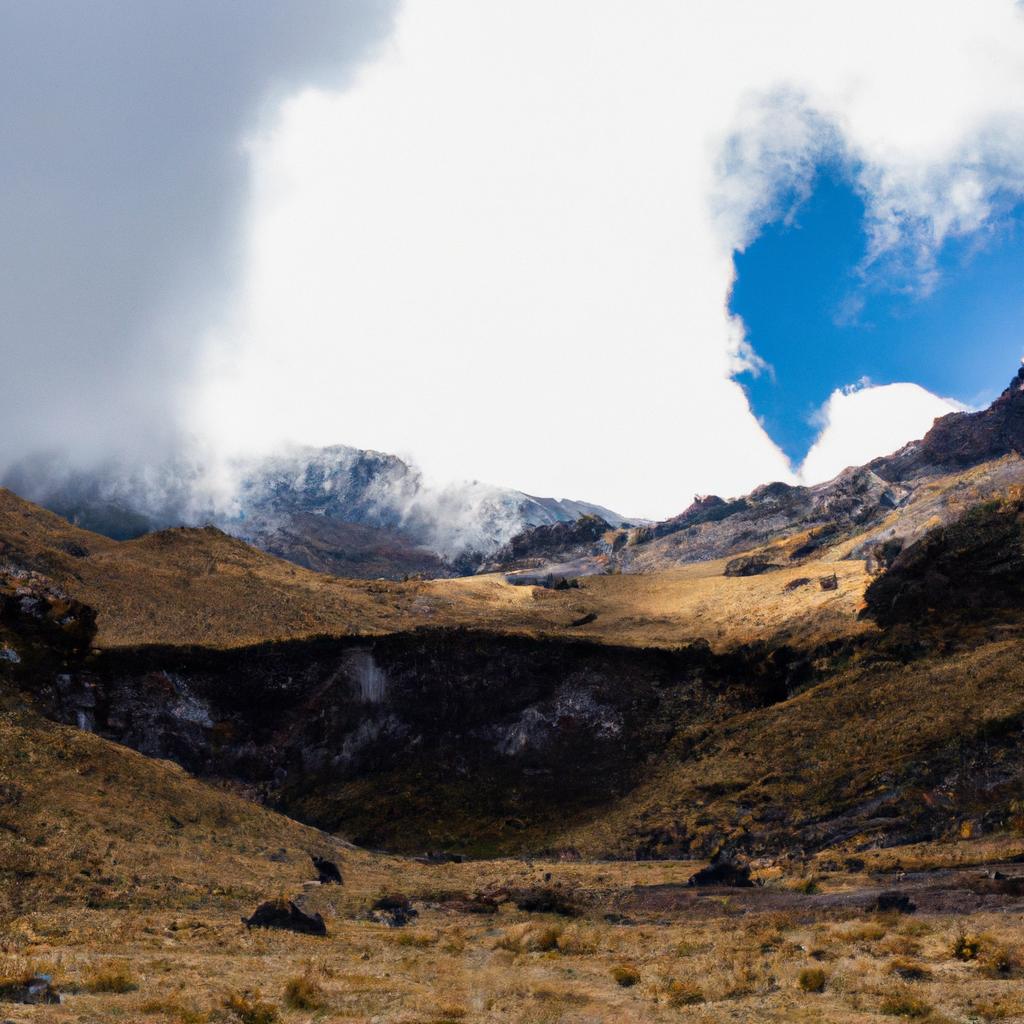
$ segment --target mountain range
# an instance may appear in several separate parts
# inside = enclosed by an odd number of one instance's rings
[[[605,508],[585,502],[542,498],[473,481],[442,486],[430,485],[416,468],[396,456],[340,446],[319,449],[301,448],[276,456],[211,460],[180,453],[148,464],[115,459],[83,470],[54,455],[26,457],[6,472],[3,485],[56,512],[77,525],[115,539],[128,539],[173,526],[214,525],[260,548],[305,567],[351,577],[453,576],[474,570],[485,557],[524,529],[595,515],[618,526],[626,519]]]
[[[579,1004],[550,986],[586,976],[591,999],[627,1007],[635,1020],[676,1020],[681,1007],[750,1000],[750,1019],[792,1020],[790,1000],[824,990],[838,1020],[856,987],[856,1011],[924,1018],[938,1002],[958,1020],[1022,968],[1002,936],[1024,907],[1024,741],[1024,368],[988,410],[943,416],[921,440],[812,488],[771,482],[738,499],[706,495],[663,523],[626,523],[606,510],[514,495],[451,507],[492,510],[486,551],[458,578],[436,499],[398,459],[340,448],[265,464],[237,490],[228,525],[158,527],[177,499],[131,501],[93,477],[48,493],[78,524],[6,489],[0,492],[0,901],[0,953],[19,971],[56,951],[69,998],[130,1019],[276,1020],[250,981],[257,968],[301,1019],[288,991],[312,976],[334,1012],[399,1020],[578,1019]],[[303,529],[306,516],[449,551],[438,578],[352,579],[289,562],[235,534]],[[329,933],[254,936],[245,925],[259,900]],[[473,967],[455,1002],[437,1002],[437,972],[463,955]],[[182,991],[204,991],[216,963],[232,987],[195,1011]],[[303,882],[310,855],[333,862],[343,883]],[[740,933],[753,944],[727,971],[715,960]],[[503,988],[505,973],[528,973],[541,997]],[[141,966],[124,982],[93,980],[127,961]],[[680,988],[678,964],[695,958],[705,973]],[[0,1000],[30,983],[19,973],[0,981]],[[310,966],[319,948],[332,950],[331,970]],[[400,942],[385,933],[415,919],[421,920]],[[106,534],[81,525],[102,512]]]

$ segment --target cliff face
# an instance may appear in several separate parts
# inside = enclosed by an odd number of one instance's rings
[[[51,716],[136,748],[149,756],[174,760],[198,775],[236,781],[267,802],[306,822],[344,833],[364,845],[414,851],[441,845],[480,852],[542,844],[556,823],[583,814],[629,791],[678,730],[781,700],[810,671],[806,662],[785,651],[745,650],[716,656],[704,645],[672,652],[619,648],[562,640],[538,641],[464,631],[436,630],[371,639],[312,640],[227,651],[151,648],[95,654],[75,667],[26,684]]]

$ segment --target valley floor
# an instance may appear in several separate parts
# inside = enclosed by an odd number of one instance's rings
[[[956,863],[1019,857],[1024,841],[1004,839],[875,852],[867,863],[832,871],[814,864],[790,876],[767,871],[764,888],[688,890],[684,883],[700,864],[681,862],[570,864],[504,861],[428,866],[354,852],[344,860],[345,886],[307,886],[299,902],[324,914],[330,934],[324,938],[244,928],[238,916],[252,907],[240,899],[205,901],[186,896],[173,908],[40,909],[7,921],[0,935],[0,974],[19,976],[32,971],[51,973],[66,996],[62,1006],[4,1006],[2,1016],[13,1021],[310,1021],[449,1022],[846,1021],[925,1019],[933,1021],[1010,1021],[1024,1018],[1024,983],[1018,958],[1024,912],[1022,895],[976,892],[993,887],[984,867]],[[511,886],[548,886],[580,904],[581,917],[524,913],[506,904],[495,914],[468,913],[452,905],[458,894]],[[420,910],[416,921],[401,929],[362,919],[373,897],[402,885]],[[869,910],[880,891],[896,887],[918,904],[913,914]],[[285,872],[299,877],[309,874],[304,850],[288,849]],[[1006,875],[1024,867],[1001,863]]]

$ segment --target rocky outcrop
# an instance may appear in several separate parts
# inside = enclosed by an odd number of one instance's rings
[[[782,565],[773,560],[769,553],[757,553],[749,556],[742,556],[729,560],[726,564],[723,574],[728,577],[746,577],[758,575],[780,569]]]
[[[263,928],[284,930],[317,936],[327,936],[326,925],[320,913],[307,914],[290,901],[282,900],[263,902],[250,917],[241,919],[247,928]]]
[[[926,622],[948,628],[950,622],[997,621],[1006,613],[1016,614],[1024,605],[1024,500],[985,503],[975,508],[951,525],[937,527],[894,557],[887,571],[871,584],[865,594],[866,614],[887,627],[900,623]]]
[[[586,555],[598,555],[612,551],[610,544],[602,544],[604,535],[613,529],[608,522],[596,515],[585,515],[572,522],[543,525],[519,533],[495,553],[483,571],[510,570],[533,567],[550,562],[562,562]]]
[[[986,409],[975,413],[952,413],[938,419],[922,440],[913,442],[894,454],[869,463],[869,469],[888,481],[900,481],[935,473],[961,469],[1012,454],[1024,457],[1024,367],[1020,368],[1003,393]]]

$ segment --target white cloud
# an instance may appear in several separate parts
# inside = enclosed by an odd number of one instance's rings
[[[863,386],[835,390],[819,412],[822,430],[800,468],[801,481],[808,484],[820,483],[831,479],[847,467],[861,465],[880,455],[888,454],[902,447],[907,441],[923,437],[936,418],[955,411],[963,411],[966,407],[955,400],[939,397],[914,383],[897,383],[881,386]]]
[[[924,289],[934,283],[934,250],[946,236],[977,231],[1005,192],[1024,193],[1024,22],[1011,0],[871,0],[855,3],[648,0],[628,5],[612,0],[406,0],[391,45],[347,92],[305,91],[285,101],[271,125],[248,142],[253,172],[240,285],[233,307],[210,333],[195,426],[233,448],[267,449],[284,441],[354,444],[413,455],[434,477],[474,476],[533,492],[586,498],[630,513],[657,516],[677,513],[695,491],[737,494],[767,479],[791,479],[788,463],[754,418],[731,373],[757,360],[727,309],[734,250],[748,244],[765,221],[779,215],[782,191],[808,185],[816,159],[838,153],[854,168],[868,208],[871,270]]]

